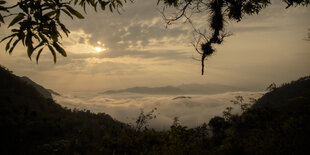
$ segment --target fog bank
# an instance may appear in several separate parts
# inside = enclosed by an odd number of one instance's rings
[[[240,112],[238,105],[235,105],[230,101],[235,99],[235,96],[243,96],[246,101],[250,98],[254,98],[256,99],[263,95],[264,92],[246,92],[231,92],[219,94],[205,95],[183,95],[184,97],[173,95],[144,95],[129,93],[125,93],[114,95],[104,95],[96,93],[90,93],[86,95],[71,95],[53,96],[57,103],[65,107],[73,109],[85,109],[96,113],[101,112],[107,113],[117,120],[134,125],[134,124],[142,109],[146,113],[157,107],[157,109],[154,113],[157,117],[149,122],[149,127],[161,130],[162,129],[166,129],[170,127],[173,121],[174,117],[178,117],[181,124],[190,127],[194,127],[208,122],[213,117],[217,115],[222,115],[222,113],[226,107],[232,107],[234,108],[233,112]]]

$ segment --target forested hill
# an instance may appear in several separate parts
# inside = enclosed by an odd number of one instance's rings
[[[20,154],[24,155],[65,154],[76,154],[80,155],[89,154],[133,154],[175,154],[179,155],[196,154],[226,155],[234,154],[241,155],[245,154],[268,155],[287,154],[294,155],[309,154],[310,124],[310,111],[309,76],[279,87],[275,87],[250,108],[239,96],[235,103],[240,104],[243,111],[239,114],[233,114],[230,107],[224,111],[222,116],[215,116],[210,121],[195,128],[188,128],[182,125],[176,118],[170,129],[166,131],[156,131],[152,129],[147,129],[145,125],[153,113],[141,113],[137,120],[136,129],[113,119],[105,114],[94,114],[87,111],[68,110],[63,108],[52,100],[44,98],[33,86],[27,84],[19,78],[0,66],[0,135],[1,139],[0,154],[5,155]]]
[[[19,78],[21,79],[21,80],[26,82],[28,84],[32,85],[39,93],[43,95],[43,97],[47,98],[48,99],[53,99],[51,93],[50,94],[49,90],[46,89],[40,85],[36,83],[27,77],[25,76]]]
[[[93,114],[88,111],[81,111],[64,109],[59,105],[55,103],[52,99],[47,99],[40,94],[32,85],[30,85],[19,77],[12,74],[11,72],[0,66],[0,127],[1,131],[0,135],[2,143],[0,146],[0,154],[40,154],[48,153],[48,154],[66,151],[71,153],[76,152],[91,152],[98,149],[103,137],[107,135],[111,136],[116,135],[124,130],[125,131],[129,130],[129,126],[112,119],[109,115],[103,114]]]
[[[271,106],[280,107],[285,106],[289,104],[293,104],[297,101],[302,102],[309,101],[310,99],[310,76],[306,76],[295,81],[293,81],[289,83],[283,84],[279,87],[274,86],[270,88],[272,90],[271,91],[267,93],[257,101],[257,103],[252,107],[265,106],[268,104]]]

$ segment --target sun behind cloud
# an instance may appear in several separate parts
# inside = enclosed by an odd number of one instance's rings
[[[105,48],[97,47],[95,47],[94,50],[99,53],[100,52],[102,52],[106,50]]]

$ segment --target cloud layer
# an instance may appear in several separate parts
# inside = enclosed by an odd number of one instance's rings
[[[178,117],[181,124],[190,127],[194,127],[208,122],[213,116],[221,116],[226,107],[234,107],[234,112],[239,112],[239,107],[231,103],[230,101],[235,99],[235,96],[242,95],[245,99],[252,98],[259,98],[264,92],[229,92],[229,93],[210,95],[187,95],[192,98],[185,98],[173,99],[177,96],[169,95],[170,96],[157,95],[144,95],[125,93],[125,94],[105,96],[94,94],[85,94],[81,96],[53,96],[56,102],[65,107],[73,109],[76,108],[81,110],[86,109],[96,113],[101,112],[107,113],[117,120],[134,125],[134,123],[142,110],[146,113],[157,107],[157,110],[153,113],[158,117],[149,122],[150,127],[157,129],[166,129],[170,127],[173,121],[174,117]]]

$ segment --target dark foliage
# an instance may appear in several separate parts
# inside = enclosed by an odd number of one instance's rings
[[[69,110],[63,108],[52,100],[43,98],[32,86],[27,84],[7,70],[0,66],[0,123],[2,144],[0,146],[0,154],[122,154],[225,154],[305,154],[310,147],[309,138],[310,124],[309,76],[275,89],[265,95],[252,107],[248,107],[248,103],[244,103],[243,97],[238,96],[233,104],[239,104],[242,108],[243,114],[232,114],[230,106],[223,112],[223,116],[216,116],[207,123],[195,128],[189,128],[182,126],[176,118],[169,130],[165,131],[156,131],[145,127],[145,123],[153,115],[152,111],[146,114],[142,113],[137,121],[139,126],[138,130],[127,125],[114,120],[109,116],[105,114],[94,114],[88,111]],[[141,130],[143,126],[145,130]]]
[[[124,124],[112,119],[110,116],[102,113],[98,114],[93,114],[86,110],[82,111],[65,109],[50,99],[45,99],[33,86],[28,84],[4,68],[0,67],[0,127],[2,131],[0,135],[2,143],[0,146],[0,154],[40,154],[44,153],[51,154],[55,153],[72,154],[76,153],[83,154],[94,152],[100,152],[99,148],[103,142],[103,137],[107,135],[111,136],[115,136],[124,131],[124,132],[131,131],[128,125]]]
[[[291,83],[284,84],[279,88],[276,87],[275,84],[272,84],[272,88],[269,89],[270,91],[257,101],[257,103],[253,107],[262,106],[266,104],[270,104],[273,106],[277,107],[293,103],[297,101],[309,101],[310,99],[310,76],[306,76],[296,81],[292,81]]]

